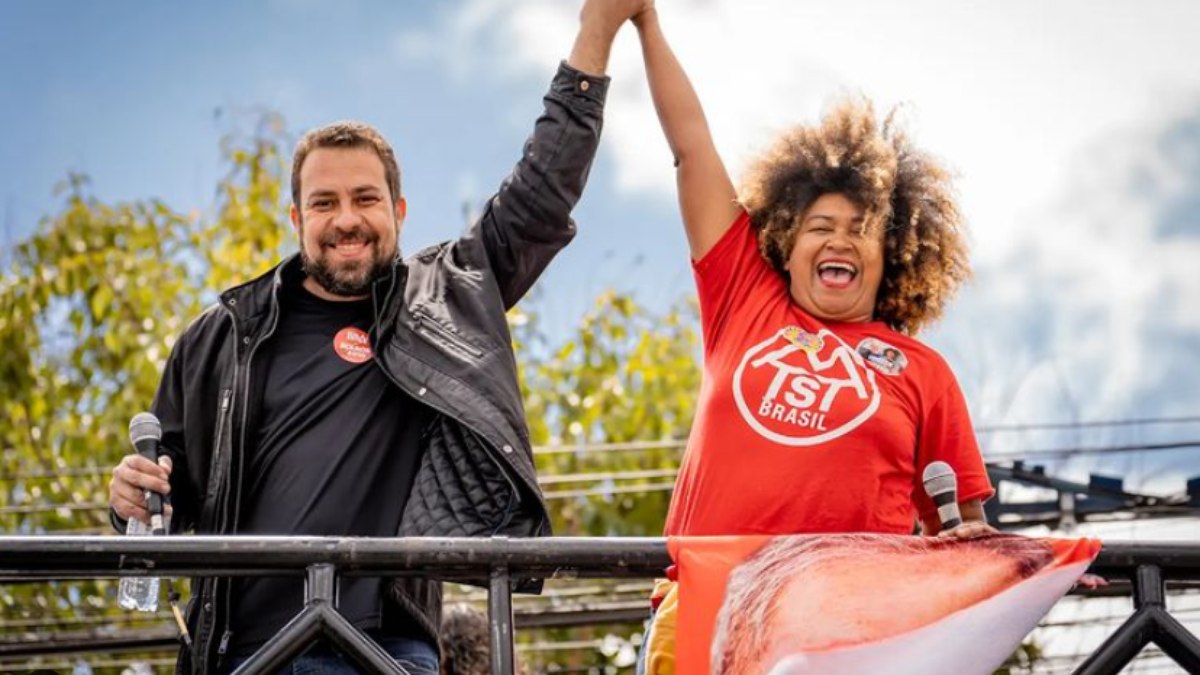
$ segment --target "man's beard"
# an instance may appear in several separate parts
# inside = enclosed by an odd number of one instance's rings
[[[333,232],[324,237],[318,245],[317,257],[313,258],[302,244],[300,254],[303,267],[306,274],[325,290],[333,295],[345,297],[355,297],[369,294],[373,283],[390,273],[394,255],[386,255],[378,249],[379,237],[360,228],[350,232]],[[324,247],[347,241],[363,241],[372,248],[372,254],[368,259],[344,262],[339,268],[331,265]]]

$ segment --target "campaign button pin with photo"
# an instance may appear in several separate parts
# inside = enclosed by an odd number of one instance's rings
[[[860,342],[856,349],[857,353],[861,356],[865,363],[882,373],[893,377],[899,375],[908,365],[907,357],[899,348],[876,338],[867,338]]]
[[[364,331],[355,327],[347,327],[339,331],[335,336],[333,342],[333,347],[336,354],[345,361],[356,364],[360,364],[370,360],[373,355],[368,334]]]

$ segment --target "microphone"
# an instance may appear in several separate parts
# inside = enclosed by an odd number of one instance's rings
[[[129,426],[130,441],[140,456],[157,463],[162,432],[160,420],[153,414],[148,412],[136,414],[131,420]],[[163,500],[162,495],[154,491],[146,490],[147,508],[151,516],[151,528],[153,536],[165,534],[163,511]]]
[[[932,500],[937,508],[940,522],[943,530],[949,530],[962,524],[962,519],[957,500],[957,483],[955,474],[950,465],[942,461],[936,461],[928,464],[923,473],[923,481],[925,492]]]

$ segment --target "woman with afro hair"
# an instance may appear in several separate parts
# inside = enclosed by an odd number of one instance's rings
[[[969,538],[996,532],[986,522],[981,504],[993,494],[961,391],[945,360],[913,336],[936,320],[969,271],[965,233],[947,169],[912,145],[890,117],[880,121],[868,100],[848,100],[836,106],[816,125],[797,127],[781,135],[751,167],[737,191],[717,153],[699,99],[667,43],[652,5],[635,17],[653,101],[675,161],[679,199],[697,283],[704,343],[704,375],[694,422],[664,528],[668,536],[795,534],[833,532],[914,533]],[[677,604],[674,584],[661,583],[654,594],[658,610],[644,654],[646,673],[672,672],[673,615]],[[947,462],[956,473],[962,524],[943,533],[936,506],[922,488],[922,470],[934,461]]]

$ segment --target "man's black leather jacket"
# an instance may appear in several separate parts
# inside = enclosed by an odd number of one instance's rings
[[[576,227],[568,215],[581,195],[599,141],[607,78],[586,75],[562,64],[544,100],[545,107],[517,165],[478,219],[460,238],[424,250],[395,264],[391,275],[375,283],[372,292],[377,319],[372,336],[376,361],[399,389],[438,412],[423,434],[424,454],[397,533],[402,536],[536,536],[550,534],[548,516],[536,479],[505,311],[527,292],[553,257],[573,237]],[[254,356],[276,327],[283,275],[298,273],[299,256],[293,256],[262,277],[227,291],[186,330],[172,350],[153,408],[163,425],[162,447],[175,463],[172,475],[173,530],[210,534],[235,534],[243,497],[248,440],[255,437],[248,395],[264,372]],[[180,655],[179,672],[207,673],[223,668],[230,600],[229,579],[195,579],[188,616],[194,646]],[[387,598],[412,614],[433,640],[437,638],[441,607],[441,584],[423,579],[398,579],[389,584]]]

